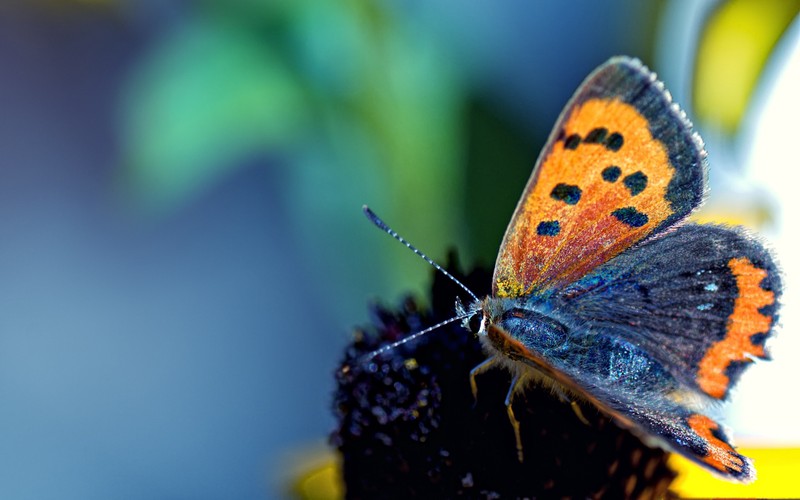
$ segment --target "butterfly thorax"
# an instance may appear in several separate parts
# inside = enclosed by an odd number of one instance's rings
[[[480,303],[483,316],[477,334],[490,354],[501,355],[516,361],[526,361],[530,364],[532,354],[537,353],[542,354],[561,349],[567,341],[570,328],[548,314],[549,305],[546,301],[527,298],[502,298],[488,297]]]

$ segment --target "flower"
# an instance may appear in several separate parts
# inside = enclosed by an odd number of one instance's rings
[[[676,474],[667,466],[668,452],[651,448],[587,402],[579,402],[588,425],[578,417],[570,406],[541,386],[531,385],[515,396],[513,409],[520,424],[524,461],[518,459],[514,434],[504,402],[512,378],[507,371],[497,368],[477,376],[477,401],[470,388],[470,370],[486,359],[479,340],[455,322],[374,357],[365,356],[376,349],[454,315],[453,302],[462,290],[438,272],[432,284],[430,310],[424,309],[414,298],[406,298],[397,310],[375,304],[371,326],[357,330],[336,373],[337,388],[334,399],[334,413],[339,423],[330,440],[342,455],[344,481],[348,498],[469,497],[485,498],[554,497],[664,497]],[[459,274],[452,254],[446,269],[476,292],[487,294],[492,275],[481,267],[466,275]]]

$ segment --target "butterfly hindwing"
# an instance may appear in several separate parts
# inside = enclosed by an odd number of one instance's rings
[[[670,450],[674,451],[724,477],[746,483],[752,482],[755,478],[755,472],[749,459],[737,452],[723,427],[710,417],[664,397],[656,402],[651,400],[627,401],[612,399],[605,401],[612,414],[618,415],[622,422],[634,423],[631,428],[634,432],[645,433],[642,437]]]
[[[539,159],[508,227],[495,265],[494,296],[515,297],[557,288],[574,281],[632,245],[671,226],[685,217],[701,203],[704,194],[705,154],[701,140],[655,76],[635,59],[613,58],[589,76],[567,105]]]
[[[713,399],[726,399],[745,368],[757,358],[767,358],[764,342],[772,333],[776,318],[776,309],[782,288],[779,273],[769,254],[757,241],[737,230],[719,226],[690,224],[624,252],[575,283],[561,290],[554,298],[558,309],[578,323],[630,341],[643,349],[687,389]]]

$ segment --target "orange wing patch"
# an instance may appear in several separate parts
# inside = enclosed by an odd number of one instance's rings
[[[697,381],[700,388],[712,397],[719,398],[724,397],[730,385],[730,380],[726,372],[732,362],[752,363],[752,357],[765,357],[764,346],[753,344],[752,335],[768,333],[772,325],[773,317],[762,314],[758,309],[775,304],[775,293],[763,289],[760,284],[767,276],[767,271],[756,267],[746,258],[733,258],[727,263],[735,277],[738,291],[733,311],[728,320],[725,337],[711,346],[700,362]]]
[[[576,105],[566,119],[556,141],[531,178],[507,232],[496,263],[495,276],[496,295],[502,297],[522,296],[545,287],[572,282],[648,235],[674,212],[665,195],[675,171],[665,145],[651,135],[648,121],[635,107],[620,100],[595,98]]]
[[[708,454],[704,457],[702,457],[702,461],[714,468],[726,474],[731,472],[742,473],[749,466],[744,458],[735,451],[732,446],[715,435],[719,430],[719,425],[707,416],[696,414],[692,414],[687,420],[688,425],[694,432],[708,443]]]

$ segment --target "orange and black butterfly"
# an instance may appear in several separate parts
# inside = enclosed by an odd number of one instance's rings
[[[731,480],[750,482],[756,477],[750,460],[737,452],[723,428],[708,414],[718,401],[726,400],[743,372],[756,358],[766,359],[765,342],[773,331],[781,288],[780,275],[767,249],[742,230],[716,225],[683,224],[687,216],[701,204],[705,193],[706,155],[702,141],[655,75],[636,60],[617,56],[598,68],[584,81],[565,108],[539,158],[508,227],[495,264],[493,294],[459,311],[467,327],[471,318],[480,320],[476,329],[490,358],[472,371],[472,387],[476,390],[474,376],[495,364],[508,367],[515,376],[507,400],[521,458],[520,432],[510,407],[515,390],[531,379],[546,379],[566,401],[573,393],[587,400],[644,439],[678,453]],[[403,241],[367,209],[372,221]]]

